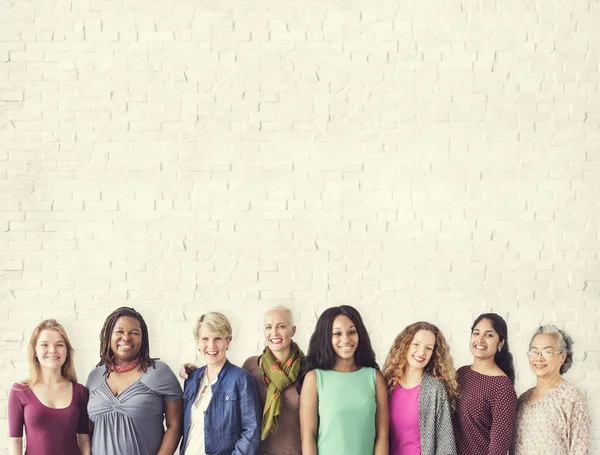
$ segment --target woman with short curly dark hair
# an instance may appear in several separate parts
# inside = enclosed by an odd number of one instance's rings
[[[515,437],[512,455],[585,455],[589,454],[590,436],[590,419],[587,405],[584,395],[573,385],[561,377],[568,371],[573,361],[573,341],[569,335],[554,325],[547,325],[538,327],[531,340],[528,353],[530,367],[537,378],[537,385],[522,394],[518,402]]]

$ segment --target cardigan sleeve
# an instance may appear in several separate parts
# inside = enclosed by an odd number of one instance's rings
[[[446,389],[444,385],[440,382],[436,395],[436,447],[435,451],[436,455],[456,455],[457,451],[451,417],[450,407]]]
[[[490,434],[490,441],[487,455],[507,455],[512,446],[515,423],[517,400],[516,393],[510,380],[506,377],[506,381],[502,387],[499,387],[494,397],[492,407],[492,418]]]

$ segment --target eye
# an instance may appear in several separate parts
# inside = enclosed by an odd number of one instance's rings
[[[271,330],[272,326],[268,325],[266,327],[265,325],[265,330]]]
[[[352,335],[356,334],[357,333],[356,330],[351,330],[349,333]]]
[[[428,352],[429,351],[433,351],[433,348],[431,347],[427,347]]]
[[[333,336],[339,336],[337,337],[341,336],[341,332],[335,332],[334,331]]]

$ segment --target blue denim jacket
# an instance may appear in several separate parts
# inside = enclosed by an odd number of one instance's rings
[[[244,370],[232,364],[227,359],[218,376],[217,382],[212,386],[212,397],[205,414],[204,423],[204,432],[205,450],[208,455],[256,455],[260,441],[262,410],[256,383],[254,377]],[[191,407],[196,397],[197,392],[206,367],[202,367],[191,372],[184,384],[183,404],[184,408],[184,430],[180,453],[184,455],[191,422]]]

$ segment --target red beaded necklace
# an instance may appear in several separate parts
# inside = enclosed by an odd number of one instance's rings
[[[141,358],[137,358],[125,364],[119,365],[114,364],[110,370],[118,373],[121,373],[131,371],[138,367],[141,361]]]

